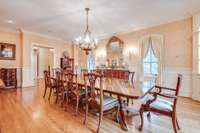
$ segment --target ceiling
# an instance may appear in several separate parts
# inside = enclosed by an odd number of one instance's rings
[[[90,28],[93,34],[97,37],[111,35],[115,33],[125,32],[137,30],[143,28],[165,23],[184,18],[188,17],[199,11],[200,11],[200,0],[89,0],[89,6],[91,10],[89,18]],[[29,31],[47,35],[52,36],[63,39],[68,41],[72,40],[83,33],[85,28],[85,18],[86,18],[84,9],[87,4],[86,0],[19,0],[0,0],[0,27],[16,29],[21,29]]]

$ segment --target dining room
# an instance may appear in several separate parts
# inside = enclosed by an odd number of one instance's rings
[[[111,133],[198,133],[200,129],[200,7],[200,0],[181,0],[168,1],[158,0],[150,2],[147,0],[129,0],[125,1],[119,0],[102,1],[92,0],[74,0],[76,1],[64,0],[57,1],[51,0],[45,0],[41,1],[35,0],[30,1],[24,0],[19,1],[1,0],[0,3],[0,133]]]

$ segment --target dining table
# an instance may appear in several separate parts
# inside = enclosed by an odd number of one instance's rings
[[[153,90],[155,85],[155,81],[150,79],[145,81],[135,81],[133,82],[121,79],[111,78],[105,78],[104,76],[102,85],[103,93],[109,94],[109,95],[117,98],[119,103],[119,114],[120,118],[119,119],[119,123],[122,129],[126,131],[128,131],[128,127],[125,116],[125,111],[124,99],[137,100],[143,99],[149,92]],[[79,86],[79,88],[83,88],[84,90],[85,86],[84,78],[82,75],[78,75],[77,78],[77,83]],[[99,83],[98,85],[99,80],[98,79],[95,85],[95,88],[97,91],[100,90]],[[89,83],[88,84],[89,86]]]

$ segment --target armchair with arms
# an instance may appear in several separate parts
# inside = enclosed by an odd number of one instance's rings
[[[142,104],[140,108],[140,112],[141,124],[139,128],[139,130],[142,130],[143,126],[143,113],[145,112],[149,112],[147,115],[149,118],[150,116],[150,112],[156,113],[164,115],[172,118],[172,122],[174,130],[175,133],[177,133],[177,127],[179,131],[180,129],[177,118],[176,110],[176,106],[179,92],[181,84],[182,79],[182,75],[179,74],[177,80],[176,87],[175,89],[166,87],[156,86],[154,87],[158,90],[156,91],[151,92],[148,94],[152,96],[146,100]],[[175,93],[173,94],[169,93],[165,93],[168,91]],[[166,92],[163,92],[164,91]],[[167,100],[168,99],[170,100]]]

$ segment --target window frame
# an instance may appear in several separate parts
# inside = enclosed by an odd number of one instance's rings
[[[157,64],[158,67],[158,61],[158,60],[155,55],[153,51],[151,44],[148,48],[146,57],[143,59],[143,70],[144,75],[147,74],[147,75],[150,74],[158,74],[158,70],[157,69],[157,73],[153,73],[153,67],[152,69],[153,64]],[[149,73],[145,73],[144,68],[145,65],[144,64],[149,64],[150,68],[150,72]],[[150,51],[150,61],[145,61],[145,59],[149,53]],[[153,61],[153,55],[157,60],[157,61]]]

